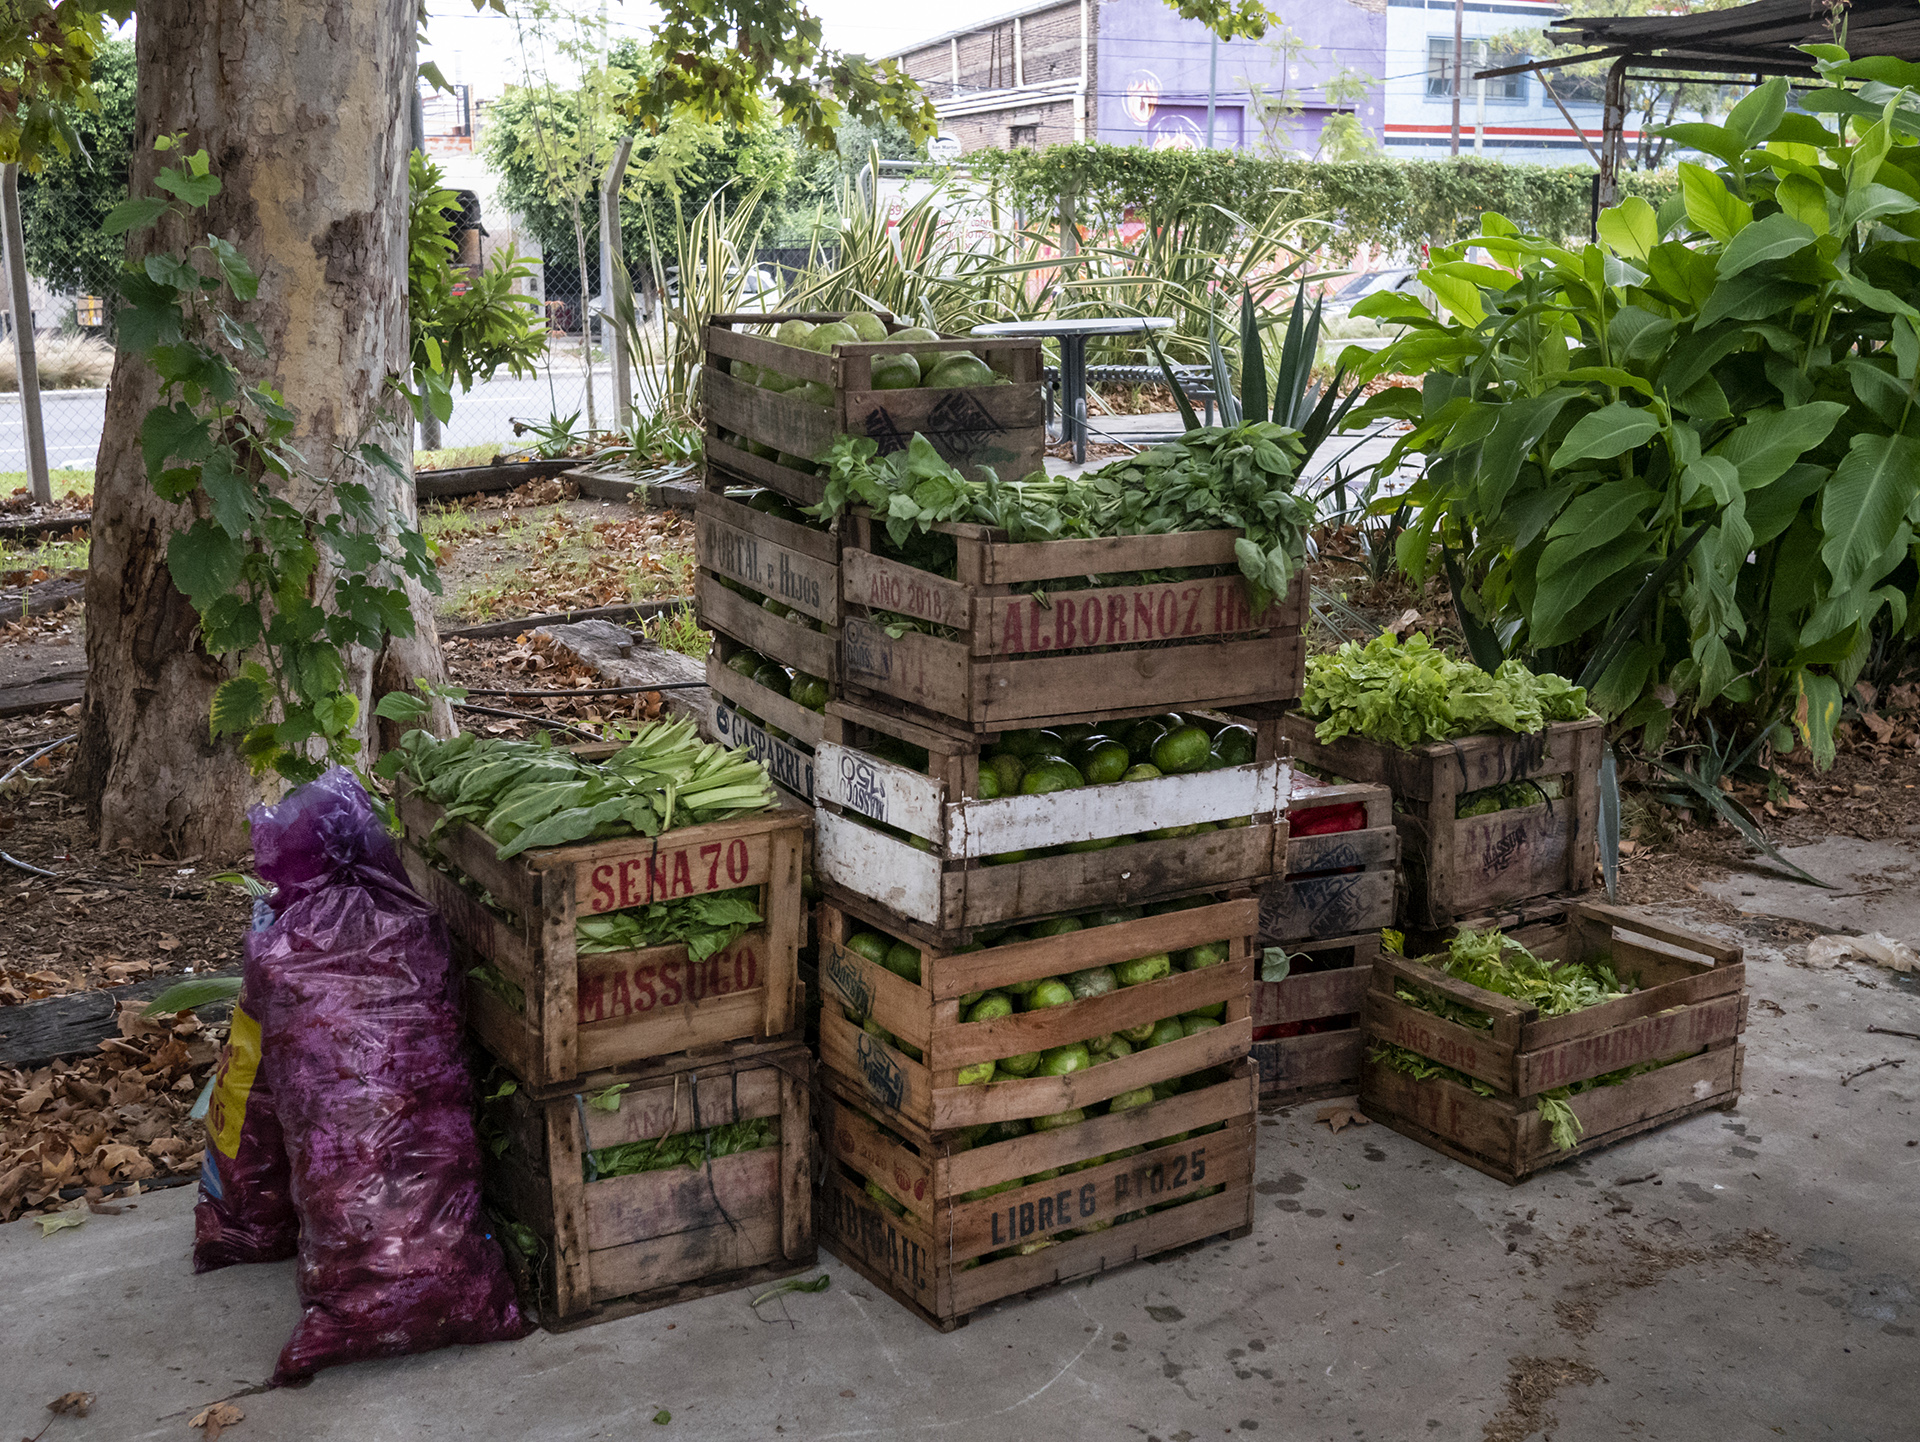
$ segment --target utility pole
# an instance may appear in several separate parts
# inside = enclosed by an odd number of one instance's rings
[[[1461,126],[1461,96],[1462,80],[1464,0],[1454,0],[1454,31],[1451,136],[1451,155],[1458,157],[1460,150]]]
[[[1206,139],[1206,147],[1210,150],[1214,148],[1215,131],[1215,117],[1217,93],[1217,67],[1219,39],[1217,33],[1211,37],[1209,86],[1207,112]]]
[[[625,273],[619,204],[624,178],[634,141],[632,136],[621,137],[600,187],[601,287],[603,332],[612,361],[614,398],[614,425],[616,429],[632,426],[632,383],[625,320],[631,317],[638,326],[637,312],[633,309],[629,277]]]
[[[18,195],[18,164],[7,164],[0,173],[0,224],[4,224],[4,242],[18,370],[18,392],[22,414],[31,494],[36,505],[51,506],[52,500],[38,380],[34,325],[24,247],[23,227]]]

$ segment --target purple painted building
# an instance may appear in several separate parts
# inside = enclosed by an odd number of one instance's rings
[[[1387,0],[1299,0],[1284,11],[1283,28],[1260,41],[1215,42],[1205,25],[1179,17],[1163,0],[1048,0],[904,49],[897,56],[931,96],[943,132],[964,150],[1037,146],[1086,140],[1167,148],[1206,148],[1211,74],[1213,148],[1314,155],[1329,116],[1350,114],[1376,142],[1382,137]]]

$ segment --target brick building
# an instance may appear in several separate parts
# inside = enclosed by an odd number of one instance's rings
[[[1376,139],[1382,133],[1382,64],[1385,52],[1387,0],[1301,0],[1288,8],[1285,32],[1260,41],[1222,42],[1215,57],[1211,34],[1200,22],[1182,19],[1162,0],[1044,0],[961,30],[944,33],[895,53],[933,100],[943,132],[965,151],[1087,141],[1167,147],[1204,148],[1211,71],[1214,96],[1214,147],[1314,152],[1323,120],[1337,112],[1352,112]],[[1281,119],[1276,106],[1283,95],[1294,114]]]

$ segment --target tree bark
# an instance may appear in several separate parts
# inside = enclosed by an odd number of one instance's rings
[[[257,301],[234,309],[261,329],[269,358],[242,362],[251,380],[276,387],[300,416],[293,443],[314,475],[351,475],[413,522],[412,484],[342,457],[335,448],[370,439],[410,463],[410,425],[403,412],[366,430],[376,412],[395,408],[383,389],[388,372],[404,372],[409,346],[406,300],[408,114],[415,63],[415,8],[411,0],[313,0],[266,6],[244,0],[144,0],[137,13],[138,121],[132,167],[132,193],[153,194],[157,135],[184,131],[187,150],[205,147],[224,190],[187,224],[171,218],[130,240],[129,261],[219,235],[235,244],[261,276]],[[88,676],[73,789],[84,801],[104,847],[167,855],[231,856],[245,849],[245,806],[278,793],[277,781],[251,778],[229,740],[211,741],[208,716],[212,690],[230,669],[201,648],[194,609],[172,584],[165,559],[169,537],[195,519],[192,505],[163,502],[151,490],[137,440],[141,421],[158,396],[158,381],[143,359],[122,350],[115,362],[98,460],[86,600]],[[412,587],[417,637],[350,658],[350,679],[370,717],[372,686],[442,674],[429,598]]]

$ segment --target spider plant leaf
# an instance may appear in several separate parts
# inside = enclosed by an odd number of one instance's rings
[[[1610,903],[1616,900],[1621,834],[1621,803],[1617,758],[1610,742],[1604,749],[1598,780],[1598,806],[1597,817],[1599,848],[1605,891]]]
[[[1156,336],[1149,330],[1147,338],[1174,398],[1186,430],[1190,432],[1200,428],[1200,422],[1159,344]]]
[[[1785,869],[1796,879],[1822,888],[1833,889],[1833,885],[1812,875],[1788,860],[1763,835],[1749,812],[1729,795],[1700,777],[1685,771],[1660,758],[1654,758],[1649,763],[1665,777],[1705,803],[1767,857]]]
[[[1244,287],[1240,316],[1241,374],[1241,409],[1244,420],[1249,423],[1266,423],[1269,418],[1266,390],[1266,373],[1258,315],[1250,287]],[[1280,414],[1276,407],[1273,417],[1285,424],[1291,419]]]

